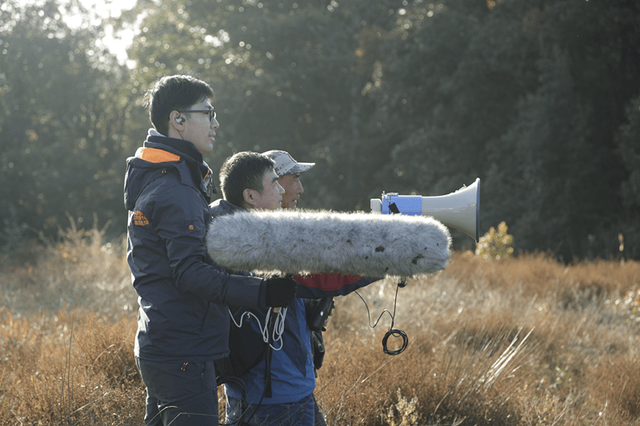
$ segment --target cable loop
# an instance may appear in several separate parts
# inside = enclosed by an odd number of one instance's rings
[[[390,329],[385,335],[382,341],[382,344],[384,352],[385,353],[393,356],[401,354],[408,346],[408,338],[407,334],[403,330],[395,329]],[[390,336],[401,337],[403,340],[402,346],[396,350],[392,350],[388,349],[387,344],[388,339]]]
[[[230,308],[229,310],[229,314],[233,322],[238,328],[242,327],[245,317],[249,318],[253,317],[256,321],[264,342],[270,345],[272,349],[278,351],[282,349],[283,345],[282,336],[284,333],[286,313],[288,308],[281,308],[279,309],[269,309],[265,317],[265,325],[263,326],[258,317],[253,313],[249,311],[243,312],[238,323],[232,313]],[[271,314],[276,315],[272,336],[269,335],[269,328],[268,326]],[[278,347],[274,346],[277,341]]]
[[[391,318],[391,324],[389,329],[382,340],[382,344],[384,353],[390,355],[399,355],[408,347],[408,336],[404,331],[393,328],[395,320],[398,292],[399,288],[405,287],[407,283],[405,279],[401,279],[396,288],[396,293],[394,299],[394,303],[393,314],[386,309],[383,310],[376,321],[375,324],[371,325],[371,314],[367,303],[357,290],[355,292],[364,303],[367,310],[369,326],[371,328],[375,328],[384,314],[387,313]],[[388,350],[387,343],[389,336],[400,337],[404,340],[400,348],[396,350]]]

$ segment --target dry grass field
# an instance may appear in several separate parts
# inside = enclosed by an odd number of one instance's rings
[[[317,397],[330,425],[570,425],[626,426],[640,424],[640,268],[639,262],[601,261],[563,265],[544,255],[529,255],[499,260],[485,260],[468,252],[455,253],[447,269],[425,279],[409,280],[406,287],[399,289],[393,327],[405,331],[410,343],[401,355],[385,355],[381,341],[391,325],[391,316],[383,310],[394,312],[396,281],[386,280],[374,284],[360,292],[370,308],[370,321],[363,301],[355,294],[339,298],[326,335],[327,354],[318,380]],[[145,392],[133,362],[136,304],[121,244],[104,244],[101,229],[79,230],[72,226],[59,241],[40,248],[27,248],[2,261],[0,276],[0,425],[142,425]],[[393,350],[398,339],[391,336],[387,345]],[[376,328],[369,327],[381,316]]]

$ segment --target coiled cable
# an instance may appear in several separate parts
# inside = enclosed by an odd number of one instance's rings
[[[371,314],[367,303],[357,290],[355,292],[365,305],[367,310],[369,326],[371,328],[375,328],[378,324],[380,320],[385,313],[389,314],[391,318],[391,324],[389,329],[383,338],[382,343],[384,353],[393,356],[401,354],[408,346],[408,335],[402,330],[393,328],[394,326],[396,312],[398,292],[399,288],[402,288],[406,286],[406,281],[403,279],[397,284],[394,302],[393,314],[386,309],[383,310],[376,321],[375,324],[371,325]],[[402,338],[402,344],[398,349],[394,350],[389,349],[387,345],[390,336]]]

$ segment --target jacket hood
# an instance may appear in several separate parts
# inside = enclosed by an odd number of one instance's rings
[[[151,128],[143,145],[139,148],[134,156],[127,158],[126,163],[126,171],[124,185],[124,202],[126,210],[133,210],[137,199],[150,182],[170,169],[179,173],[181,182],[192,182],[201,189],[209,201],[212,195],[217,192],[212,180],[212,172],[200,153],[191,142],[172,138],[166,137]]]

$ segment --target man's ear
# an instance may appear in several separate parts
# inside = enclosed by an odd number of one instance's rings
[[[174,110],[170,113],[169,120],[173,127],[179,130],[183,130],[185,120],[181,113],[178,113],[180,112]]]
[[[243,191],[243,198],[246,205],[249,208],[254,206],[254,201],[253,197],[252,190],[246,187]]]

